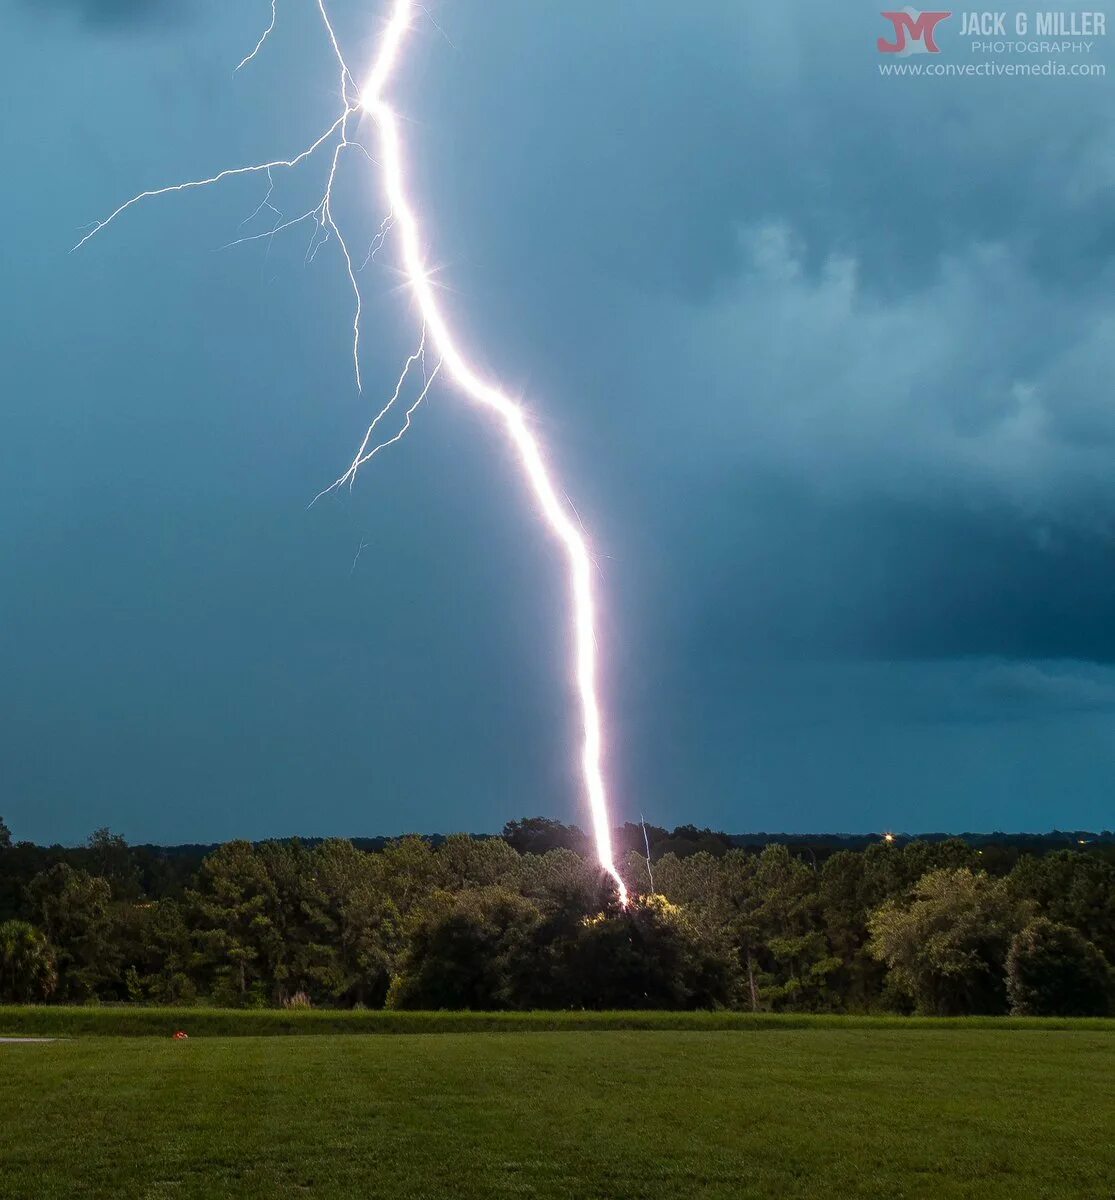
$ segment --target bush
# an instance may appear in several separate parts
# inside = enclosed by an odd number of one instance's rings
[[[1104,1016],[1115,1012],[1115,974],[1101,951],[1074,928],[1039,917],[1013,938],[1007,960],[1007,985],[1012,1014],[1027,1016]]]
[[[625,910],[584,919],[568,939],[550,946],[550,971],[535,977],[549,980],[548,994],[534,994],[534,1006],[594,1009],[708,1009],[728,1006],[739,997],[738,965],[730,948],[702,934],[681,909],[659,895],[633,899]]]
[[[687,919],[683,911],[660,896],[636,899],[624,910],[582,918],[561,909],[545,920],[536,906],[516,894],[493,888],[440,898],[417,923],[388,997],[388,1007],[411,1009],[693,1009],[727,1007],[737,996],[738,970],[732,950],[702,935]]]
[[[58,980],[54,950],[40,931],[26,921],[10,920],[0,925],[0,999],[10,1002],[27,1002],[47,999],[55,990]]]
[[[439,893],[413,923],[410,942],[388,993],[387,1007],[406,1009],[453,1009],[498,1010],[521,1007],[525,979],[532,972],[533,948],[531,936],[540,921],[540,913],[532,903],[517,894],[495,887],[454,894]]]

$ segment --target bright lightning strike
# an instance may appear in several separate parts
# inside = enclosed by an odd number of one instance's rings
[[[419,221],[407,191],[397,116],[385,98],[386,85],[398,66],[404,41],[417,11],[426,11],[411,0],[395,0],[371,68],[362,86],[348,68],[323,0],[316,1],[339,71],[343,112],[313,143],[291,158],[224,170],[208,178],[142,192],[93,225],[75,246],[75,251],[141,200],[212,185],[236,176],[266,173],[270,190],[257,212],[269,207],[274,172],[297,167],[331,142],[332,158],[322,200],[312,211],[241,241],[271,236],[305,220],[315,220],[315,236],[307,255],[313,255],[330,235],[338,243],[354,298],[352,357],[357,384],[360,388],[360,328],[362,301],[357,274],[376,254],[390,233],[398,232],[404,274],[423,326],[419,349],[407,359],[393,395],[372,422],[349,468],[319,495],[353,482],[360,467],[407,432],[412,416],[443,368],[458,389],[500,421],[548,528],[565,553],[570,591],[575,677],[583,730],[580,763],[600,864],[616,883],[621,904],[627,903],[627,889],[615,866],[603,769],[602,719],[598,692],[592,559],[585,539],[567,501],[563,503],[521,406],[478,374],[458,344],[436,298],[423,252]],[[333,189],[344,150],[356,148],[379,167],[388,213],[362,267],[357,269],[333,211]],[[397,434],[368,450],[375,427],[396,404],[415,361],[422,365],[423,385]],[[369,116],[378,131],[380,162],[376,163],[363,145],[349,137],[351,120]],[[275,26],[278,4],[273,0],[271,23],[237,70],[259,54]],[[427,338],[439,359],[428,376],[424,368]]]

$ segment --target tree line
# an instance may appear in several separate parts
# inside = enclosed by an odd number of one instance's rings
[[[1103,843],[1034,854],[1015,847],[962,840],[878,840],[859,849],[768,843],[745,848],[710,830],[625,828],[616,832],[632,902],[622,909],[580,830],[541,817],[508,823],[500,837],[384,838],[369,849],[345,839],[232,842],[195,852],[131,846],[105,829],[74,850],[14,842],[0,820],[0,1001],[33,1002],[504,1009],[731,1008],[758,1011],[1093,1015],[1115,1014],[1115,847]]]

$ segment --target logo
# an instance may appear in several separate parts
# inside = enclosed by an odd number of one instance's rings
[[[894,42],[889,42],[883,37],[878,38],[877,47],[880,52],[907,55],[913,53],[941,53],[934,36],[937,24],[952,15],[950,11],[932,11],[920,12],[908,7],[902,11],[882,12],[882,16],[891,22],[894,28]]]

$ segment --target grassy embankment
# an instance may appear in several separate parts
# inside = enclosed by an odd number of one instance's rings
[[[228,1037],[315,1034],[390,1034],[500,1032],[542,1032],[624,1030],[663,1031],[723,1031],[821,1029],[919,1030],[932,1029],[966,1030],[979,1029],[1115,1033],[1115,1018],[910,1018],[898,1016],[858,1016],[716,1012],[611,1011],[607,1012],[417,1012],[374,1010],[243,1010],[194,1007],[171,1008],[115,1006],[0,1006],[0,1036],[167,1036],[181,1028],[191,1035]]]

